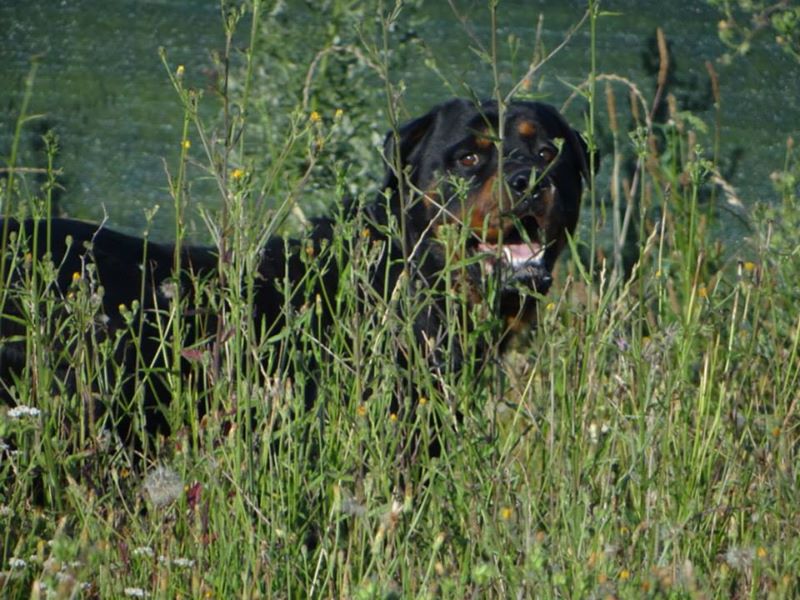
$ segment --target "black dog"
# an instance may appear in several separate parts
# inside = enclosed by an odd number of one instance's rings
[[[548,292],[554,263],[577,223],[583,178],[588,178],[588,154],[584,142],[552,106],[535,102],[514,102],[504,108],[502,124],[496,102],[477,103],[457,99],[446,102],[387,136],[385,159],[388,166],[382,195],[366,205],[348,204],[337,218],[318,219],[306,240],[269,239],[261,250],[252,289],[252,318],[265,341],[287,326],[287,314],[317,302],[315,331],[329,330],[343,262],[325,256],[340,222],[360,218],[370,239],[384,246],[371,280],[375,293],[387,299],[401,280],[408,289],[425,288],[433,300],[410,317],[418,342],[435,347],[429,359],[438,366],[459,370],[467,351],[480,357],[491,347],[504,348],[512,334],[536,323],[536,296]],[[97,317],[84,324],[84,336],[53,345],[66,355],[75,351],[83,340],[111,343],[115,366],[107,376],[112,385],[121,386],[123,397],[143,397],[147,430],[167,430],[159,406],[171,400],[177,367],[186,376],[191,348],[206,347],[230,334],[207,295],[195,295],[196,281],[202,279],[218,290],[220,258],[218,248],[184,247],[148,242],[92,224],[73,220],[55,219],[39,222],[5,221],[3,229],[6,290],[0,306],[0,394],[13,399],[15,381],[26,372],[25,330],[34,326],[57,339],[58,322],[42,322],[13,289],[32,278],[31,264],[49,257],[57,272],[57,283],[51,294],[58,304],[55,314],[65,315],[81,293],[96,305]],[[462,302],[489,307],[501,325],[495,336],[486,336],[472,349],[450,344],[446,353],[434,344],[447,332],[444,289],[457,289]],[[170,309],[177,293],[184,303],[181,347],[189,350],[177,358],[164,352],[159,340],[171,339]],[[446,244],[445,233],[460,236],[462,244]],[[60,381],[68,381],[73,374],[59,373]]]

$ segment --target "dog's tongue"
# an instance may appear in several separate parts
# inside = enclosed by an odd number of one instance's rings
[[[520,268],[530,262],[540,262],[544,257],[543,249],[539,243],[532,242],[530,243],[507,243],[502,245],[502,261],[515,269]],[[479,251],[488,253],[497,256],[497,245],[491,244],[481,243],[477,246]]]

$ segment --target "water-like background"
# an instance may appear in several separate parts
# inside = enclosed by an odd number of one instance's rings
[[[21,163],[35,160],[38,135],[49,127],[58,132],[61,149],[57,161],[63,172],[59,210],[80,218],[97,219],[106,213],[112,226],[141,234],[145,209],[157,204],[170,208],[165,167],[176,165],[183,113],[159,58],[158,47],[166,48],[171,65],[186,64],[187,84],[203,88],[213,77],[212,51],[221,49],[223,41],[219,4],[213,0],[3,0],[0,4],[0,156],[6,159],[32,58],[39,64],[30,111],[44,116],[26,128]],[[700,0],[647,1],[615,0],[601,5],[613,14],[602,18],[598,28],[597,51],[598,70],[630,78],[651,95],[655,80],[645,67],[657,26],[662,28],[670,43],[676,80],[671,91],[685,98],[698,97],[696,113],[712,126],[713,110],[701,101],[709,86],[705,63],[710,60],[719,74],[722,97],[722,149],[731,179],[746,204],[775,199],[768,175],[782,165],[787,135],[800,139],[800,67],[768,40],[728,66],[717,61],[724,51],[717,37],[718,14]],[[445,77],[452,81],[464,80],[476,89],[491,92],[491,73],[476,59],[469,34],[453,15],[448,1],[426,1],[421,12],[427,18],[416,27],[416,34],[429,47]],[[585,2],[574,1],[517,0],[500,2],[498,39],[504,42],[511,33],[528,42],[534,38],[540,14],[544,15],[542,35],[546,46],[553,49],[583,13]],[[586,27],[545,67],[548,98],[558,106],[569,94],[569,85],[583,81],[590,69],[590,39]],[[409,61],[400,77],[406,82],[408,107],[418,112],[452,94],[437,76],[419,60]],[[470,19],[470,34],[488,40],[490,27],[485,0],[455,2]],[[154,235],[168,239],[173,228],[168,218],[155,225]],[[520,73],[526,65],[522,57],[517,64],[501,63],[501,74]],[[376,152],[376,178],[380,170]]]

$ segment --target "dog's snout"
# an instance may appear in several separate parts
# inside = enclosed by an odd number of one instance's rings
[[[530,169],[515,171],[508,179],[508,184],[512,191],[518,194],[524,194],[528,189],[530,182]]]

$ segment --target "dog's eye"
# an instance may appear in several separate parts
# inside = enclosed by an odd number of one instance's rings
[[[480,156],[476,153],[469,153],[457,159],[457,161],[461,166],[466,168],[470,168],[474,167],[480,163]]]
[[[549,147],[545,147],[538,151],[538,155],[544,162],[548,164],[552,162],[557,156],[557,151],[553,148]]]

